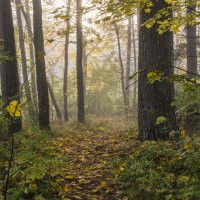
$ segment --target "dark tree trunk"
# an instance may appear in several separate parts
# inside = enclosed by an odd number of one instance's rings
[[[12,60],[8,61],[5,63],[1,65],[1,77],[2,95],[3,99],[7,101],[8,105],[9,104],[11,100],[18,100],[19,102],[20,96],[19,85],[18,68],[17,66],[16,51],[13,22],[11,7],[11,2],[7,0],[0,0],[0,39],[2,42],[2,46],[1,50],[5,53],[9,55]],[[21,119],[17,119],[19,120],[12,120],[9,130],[10,134],[20,131],[22,126],[21,123]]]
[[[33,3],[33,12],[34,36],[35,56],[36,65],[37,83],[38,98],[39,106],[39,126],[42,128],[46,129],[50,129],[49,118],[49,103],[48,90],[46,74],[45,67],[45,58],[44,60],[45,52],[44,47],[42,18],[42,9],[41,0],[34,0]]]
[[[130,92],[129,81],[131,66],[131,45],[132,47],[131,43],[132,45],[131,39],[132,41],[132,35],[131,37],[132,32],[131,27],[132,29],[132,24],[131,17],[129,17],[128,20],[128,27],[127,34],[128,38],[127,43],[127,59],[126,74],[126,103],[127,111],[129,110],[130,104]]]
[[[77,25],[76,23],[77,29],[77,67],[77,83],[78,109],[78,121],[79,123],[83,123],[85,122],[85,118],[84,97],[84,90],[83,71],[83,59],[82,61],[83,55],[83,40],[82,21],[82,14],[83,10],[82,5],[82,0],[78,0],[76,1],[77,5]]]
[[[49,82],[47,82],[49,90],[49,93],[54,107],[58,118],[60,120],[62,120],[62,114],[61,113],[58,105],[54,94],[53,92],[53,88],[52,90],[50,83],[49,85]]]
[[[192,73],[197,73],[197,37],[196,26],[189,26],[186,28],[187,40],[187,71],[191,72]],[[187,14],[190,14],[196,10],[195,6],[194,6],[187,8]],[[188,77],[189,75],[192,79],[191,74],[189,74],[188,73]]]
[[[25,45],[24,40],[24,36],[23,25],[21,15],[20,9],[21,3],[20,5],[20,0],[16,0],[16,10],[17,20],[19,32],[19,43],[21,55],[22,66],[23,82],[24,89],[25,93],[25,95],[27,99],[28,110],[30,119],[33,113],[31,112],[30,105],[32,102],[31,92],[28,77],[27,63],[26,56]]]
[[[68,73],[69,57],[69,44],[70,28],[70,19],[68,19],[67,20],[66,27],[67,31],[66,29],[65,44],[65,58],[64,75],[64,82],[63,86],[64,108],[64,121],[67,122],[69,118],[68,113],[68,105],[67,96],[68,90],[67,86],[68,86],[67,82],[68,78]],[[70,12],[71,0],[67,0],[67,14],[69,18],[70,18]]]
[[[147,74],[152,71],[156,70],[160,70],[167,76],[171,76],[173,73],[172,67],[173,61],[173,38],[172,33],[168,32],[161,35],[157,33],[156,27],[149,29],[143,26],[141,26],[139,34],[139,67],[140,75],[139,73],[138,110],[139,134],[139,138],[143,140],[150,139],[163,139],[167,138],[170,131],[176,129],[176,121],[174,109],[171,105],[174,95],[174,87],[172,83],[166,81],[161,82],[157,82],[150,84],[147,78]],[[167,3],[163,0],[158,1],[154,0],[154,6],[150,15],[141,10],[140,17],[140,24],[142,24],[160,10],[167,7]],[[159,116],[164,116],[167,120],[166,122],[156,126],[156,121]]]
[[[121,84],[123,99],[124,101],[125,113],[127,113],[127,100],[126,96],[125,81],[125,77],[124,66],[122,58],[122,54],[121,45],[120,38],[119,29],[116,23],[114,24],[115,26],[115,31],[117,38],[118,53],[119,57],[119,62],[121,73],[120,71],[121,77]]]

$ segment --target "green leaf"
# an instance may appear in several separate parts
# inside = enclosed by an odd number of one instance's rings
[[[156,125],[159,125],[166,122],[167,120],[167,118],[163,116],[161,116],[157,118],[156,121]]]

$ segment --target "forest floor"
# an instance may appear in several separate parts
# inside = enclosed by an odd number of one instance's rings
[[[127,199],[120,190],[120,185],[115,184],[115,177],[119,174],[119,169],[116,169],[113,165],[114,160],[120,155],[126,154],[126,153],[133,145],[135,138],[130,134],[124,130],[120,130],[120,128],[115,127],[115,130],[107,130],[103,127],[100,127],[93,130],[91,129],[80,130],[80,132],[76,132],[76,136],[74,138],[74,134],[59,138],[54,142],[60,152],[58,152],[62,155],[68,155],[69,159],[68,164],[65,169],[68,175],[65,178],[67,182],[65,190],[66,191],[64,199],[77,200],[75,199],[88,200],[123,200]]]
[[[51,133],[32,128],[28,126],[22,133],[15,135],[14,157],[11,168],[11,175],[7,200],[17,199],[30,200],[126,200],[127,198],[123,192],[123,184],[115,180],[123,171],[125,166],[118,165],[118,159],[129,154],[137,143],[135,135],[136,131],[132,123],[120,118],[118,119],[106,119],[93,121],[83,125],[78,125],[72,122],[66,125],[60,124],[53,124]],[[4,179],[10,155],[9,149],[5,148],[1,149],[0,170],[5,173],[0,174],[0,180]],[[0,183],[0,199],[3,199],[4,185]],[[10,145],[10,140],[1,147]]]

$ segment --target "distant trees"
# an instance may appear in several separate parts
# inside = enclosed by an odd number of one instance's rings
[[[126,110],[128,113],[130,106],[130,84],[129,86],[130,82],[129,79],[131,71],[131,56],[132,50],[131,52],[132,48],[132,18],[130,17],[128,18],[127,33],[127,55],[126,72],[126,85],[125,83],[126,87]]]
[[[16,9],[17,21],[19,32],[19,43],[21,55],[22,68],[23,82],[23,83],[25,94],[26,100],[27,98],[27,103],[28,107],[29,117],[32,118],[33,112],[30,111],[32,110],[30,104],[34,102],[32,102],[31,91],[28,77],[27,60],[25,47],[24,34],[22,19],[20,8],[22,5],[20,1],[21,0],[17,0],[15,1],[16,5]]]
[[[174,95],[174,88],[172,83],[165,81],[156,81],[152,84],[150,83],[146,75],[152,71],[159,70],[167,76],[171,76],[173,74],[173,70],[171,66],[173,65],[172,57],[173,53],[173,39],[172,35],[169,31],[161,35],[157,32],[156,27],[149,29],[142,25],[139,32],[139,69],[138,108],[139,137],[139,138],[143,140],[150,139],[162,139],[167,137],[168,133],[172,130],[176,129],[176,119],[174,109],[171,105]],[[163,8],[167,7],[167,3],[163,0],[155,1],[150,14],[149,14],[144,11],[140,11],[140,25],[141,25]],[[165,117],[162,119],[166,119],[165,123],[160,124],[155,122],[160,116]]]
[[[5,101],[6,101],[8,105],[12,100],[17,100],[19,104],[20,95],[19,82],[18,71],[16,55],[16,48],[15,44],[14,31],[12,15],[11,6],[11,2],[7,0],[0,0],[0,29],[1,51],[8,56],[9,56],[9,60],[8,60],[0,66],[1,68],[1,78],[2,96]],[[10,134],[17,132],[21,130],[21,119],[16,119],[18,120],[12,120],[9,129]]]
[[[48,129],[50,128],[49,117],[49,101],[48,90],[46,74],[45,67],[45,60],[44,58],[45,54],[44,45],[43,32],[42,13],[42,9],[41,0],[33,0],[33,16],[34,32],[34,36],[35,56],[36,67],[37,81],[38,101],[39,107],[39,125],[41,128]]]
[[[116,36],[117,36],[117,46],[118,50],[119,64],[120,68],[121,82],[121,86],[123,98],[125,113],[127,113],[127,109],[128,105],[127,98],[126,88],[125,73],[123,61],[122,56],[122,51],[120,39],[119,27],[118,27],[117,23],[114,23]]]
[[[20,1],[20,9],[24,17],[26,26],[27,28],[28,37],[28,41],[30,57],[30,63],[29,63],[31,70],[31,84],[32,100],[34,104],[32,105],[34,109],[35,114],[33,115],[37,115],[38,114],[37,95],[36,81],[35,66],[34,49],[33,40],[33,36],[32,23],[31,19],[29,6],[30,2],[29,0],[25,0],[25,5],[24,7],[21,1],[22,0],[18,0]],[[35,120],[37,119],[37,116],[34,116]]]
[[[81,123],[85,122],[85,114],[84,93],[84,89],[83,70],[83,39],[82,20],[82,15],[83,11],[82,4],[82,0],[76,0],[77,12],[76,26],[77,30],[77,54],[76,58],[77,72],[77,87],[78,113],[78,122]]]
[[[64,109],[64,121],[67,122],[69,117],[68,114],[68,99],[67,101],[68,95],[67,96],[68,91],[68,87],[67,89],[68,85],[67,83],[68,79],[68,73],[69,57],[69,44],[70,28],[70,12],[71,0],[67,0],[67,19],[66,26],[65,43],[65,56],[64,54],[65,61],[64,72],[63,89],[63,93]]]

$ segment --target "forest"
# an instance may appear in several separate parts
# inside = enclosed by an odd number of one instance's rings
[[[195,0],[9,0],[0,0],[0,200],[200,200],[200,0]]]

